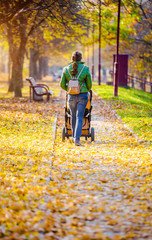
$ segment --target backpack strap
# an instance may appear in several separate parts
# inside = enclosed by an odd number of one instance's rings
[[[69,68],[67,68],[69,74],[72,80],[72,78],[73,78],[69,70]]]
[[[85,66],[84,64],[83,66],[78,76],[79,77],[74,77],[73,75],[73,78],[70,72],[68,67],[67,69],[69,74],[71,78],[71,79],[76,78],[78,80]]]
[[[78,80],[85,66],[84,64],[77,78]]]
[[[85,66],[84,64],[77,78],[77,80],[80,76]],[[80,87],[80,91],[83,86],[85,82],[85,80],[84,80],[81,85]]]

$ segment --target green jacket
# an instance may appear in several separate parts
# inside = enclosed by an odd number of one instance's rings
[[[79,78],[80,87],[82,83],[83,85],[80,92],[83,93],[85,93],[91,90],[92,84],[91,77],[89,69],[89,67],[85,66]],[[71,79],[71,78],[68,72],[67,68],[69,67],[69,71],[73,70],[72,69],[72,63],[74,62],[71,63],[63,69],[63,71],[60,83],[60,87],[66,91],[68,92],[68,83]],[[77,77],[83,66],[84,62],[78,61],[77,60],[78,68],[78,72],[76,76]],[[84,85],[83,83],[84,81]]]

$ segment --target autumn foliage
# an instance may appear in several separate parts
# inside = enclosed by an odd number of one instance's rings
[[[32,239],[36,240],[43,239],[63,239],[74,240],[80,239],[84,240],[107,239],[115,240],[124,239],[150,239],[152,235],[152,218],[151,213],[152,209],[151,205],[152,197],[151,178],[152,174],[151,151],[151,147],[140,141],[128,129],[121,120],[118,119],[114,111],[110,108],[108,104],[95,95],[93,97],[92,125],[95,129],[95,137],[96,141],[92,144],[90,140],[81,139],[83,147],[77,147],[68,139],[64,142],[61,141],[61,132],[64,125],[64,112],[65,94],[61,92],[59,100],[57,96],[52,97],[49,103],[42,103],[34,102],[30,103],[28,98],[0,99],[0,124],[1,128],[0,137],[0,187],[0,238],[10,240]],[[57,124],[56,139],[55,136],[55,122]]]

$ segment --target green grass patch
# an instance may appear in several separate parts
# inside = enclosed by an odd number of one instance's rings
[[[96,82],[93,85],[93,89],[102,99],[110,104],[111,108],[115,109],[117,113],[121,118],[133,131],[136,134],[142,139],[151,143],[152,145],[152,94],[141,91],[136,89],[119,87],[118,90],[118,97],[114,97],[114,87],[103,84],[99,87]]]

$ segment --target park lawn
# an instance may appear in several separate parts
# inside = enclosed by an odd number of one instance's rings
[[[152,94],[148,93],[138,90],[130,88],[119,87],[118,90],[118,97],[114,97],[113,94],[114,90],[113,86],[109,86],[102,83],[99,87],[96,82],[93,85],[93,90],[105,101],[111,106],[111,108],[115,110],[120,117],[135,134],[137,134],[140,139],[146,141],[151,144],[152,144]]]

